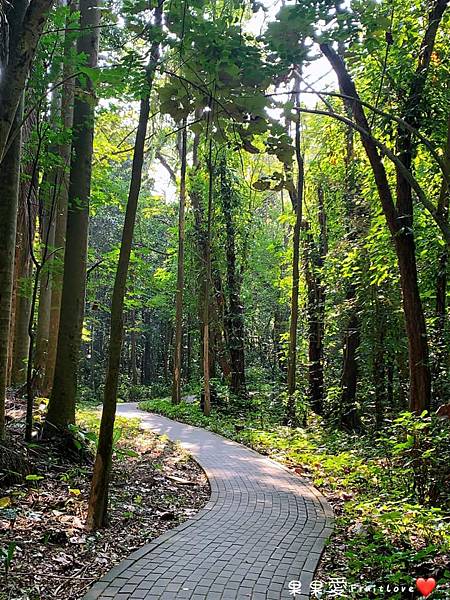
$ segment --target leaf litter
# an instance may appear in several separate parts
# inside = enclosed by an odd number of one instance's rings
[[[85,527],[90,480],[92,472],[92,457],[81,461],[62,454],[53,444],[38,442],[28,446],[23,443],[23,413],[15,408],[8,428],[9,446],[20,451],[24,456],[29,472],[27,476],[16,473],[16,480],[5,485],[6,474],[0,470],[0,600],[79,600],[96,580],[133,551],[194,515],[208,501],[210,494],[209,484],[203,471],[181,448],[164,437],[140,429],[137,420],[118,420],[121,433],[116,444],[109,495],[110,500],[109,527],[96,532],[88,532]],[[92,431],[98,427],[98,416],[91,410],[85,410],[77,417],[80,424]],[[5,556],[9,549],[10,554],[9,569]]]

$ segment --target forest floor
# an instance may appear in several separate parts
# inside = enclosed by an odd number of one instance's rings
[[[262,406],[252,412],[247,409],[231,415],[223,411],[213,411],[211,417],[204,417],[197,402],[172,406],[169,399],[157,399],[140,403],[140,408],[165,415],[170,418],[208,429],[246,445],[286,465],[299,475],[308,479],[319,489],[333,507],[335,514],[335,529],[325,550],[315,577],[323,586],[323,598],[344,586],[359,586],[359,591],[349,593],[344,597],[361,600],[377,599],[402,600],[417,598],[416,579],[434,577],[438,583],[432,598],[450,600],[450,507],[424,505],[415,500],[411,490],[408,469],[396,463],[387,439],[381,443],[374,435],[354,436],[326,429],[320,421],[310,419],[306,429],[282,427],[273,407]]]
[[[26,445],[22,442],[24,429],[24,408],[21,402],[8,401],[10,447],[21,448],[29,474],[15,476],[16,481],[11,481],[11,473],[0,472],[0,600],[78,600],[89,587],[114,565],[133,551],[195,514],[209,500],[209,485],[202,469],[185,451],[165,437],[141,431],[138,420],[118,419],[115,437],[115,458],[110,491],[110,527],[94,533],[87,532],[84,527],[92,466],[92,454],[83,457],[61,452],[61,448],[41,442]],[[76,435],[80,441],[95,440],[100,415],[92,409],[78,410]]]

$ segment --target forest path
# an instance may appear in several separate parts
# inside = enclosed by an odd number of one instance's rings
[[[192,518],[157,538],[112,569],[84,596],[84,600],[110,599],[121,600],[155,599],[168,600],[186,599],[199,600],[276,600],[292,598],[303,600],[309,597],[309,586],[326,540],[332,529],[332,511],[321,495],[307,482],[277,463],[243,446],[203,429],[176,422],[162,416],[138,410],[136,403],[120,404],[117,412],[122,416],[139,417],[142,427],[167,436],[187,450],[205,470],[211,486],[211,498],[204,508]],[[290,581],[301,581],[302,592],[293,593],[293,585],[289,588]]]

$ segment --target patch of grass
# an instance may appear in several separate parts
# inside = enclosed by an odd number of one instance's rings
[[[197,403],[173,406],[167,397],[141,403],[140,408],[207,429],[244,444],[294,469],[296,473],[309,478],[333,504],[336,516],[335,531],[325,554],[317,577],[328,582],[334,577],[345,577],[352,583],[378,584],[376,590],[351,592],[345,597],[365,600],[372,598],[387,598],[397,600],[414,596],[403,592],[385,594],[386,586],[414,586],[415,578],[434,576],[439,584],[432,597],[439,599],[450,598],[450,573],[448,569],[450,550],[450,511],[444,495],[440,507],[433,506],[430,500],[438,478],[445,473],[445,466],[436,461],[445,460],[445,445],[439,447],[439,435],[433,432],[436,423],[426,416],[415,419],[407,415],[400,418],[381,436],[352,436],[339,431],[329,431],[318,418],[311,419],[306,429],[280,426],[266,414],[262,423],[259,406],[236,418],[214,410],[210,417],[205,417]],[[420,480],[428,476],[427,491],[416,490],[413,467],[419,468]],[[418,439],[420,451],[414,446]],[[425,494],[419,502],[420,492]],[[438,483],[445,486],[445,480]]]

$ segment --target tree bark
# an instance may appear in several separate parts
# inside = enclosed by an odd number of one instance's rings
[[[346,304],[348,308],[348,313],[344,333],[343,356],[341,386],[340,425],[349,431],[360,431],[362,427],[359,408],[357,402],[357,392],[359,373],[358,352],[361,341],[361,320],[360,315],[361,307],[358,299],[357,286],[351,281],[347,284],[346,297]],[[357,209],[357,199],[359,192],[355,175],[355,169],[356,159],[354,149],[354,132],[350,128],[347,132],[345,163],[345,200],[347,215],[347,235],[350,243],[357,244],[362,235],[357,231],[361,228],[361,223],[367,222],[367,218],[359,213]]]
[[[32,265],[31,260],[28,256],[21,271],[16,298],[16,307],[14,317],[14,332],[11,367],[11,385],[14,387],[20,387],[25,383],[26,377],[26,364],[29,346],[28,327],[31,307],[29,289],[29,283],[32,273]]]
[[[52,283],[48,340],[48,349],[42,390],[43,396],[48,397],[52,389],[55,369],[61,308],[63,281],[63,272],[66,238],[69,187],[70,181],[69,167],[71,160],[71,140],[59,145],[58,152],[61,161],[61,165],[58,170],[58,178],[59,184],[57,202],[55,233],[54,237],[55,253],[53,261]],[[73,109],[75,88],[74,81],[70,78],[73,74],[72,55],[75,48],[74,40],[69,29],[73,19],[73,14],[77,8],[77,2],[71,2],[70,7],[70,13],[67,19],[64,46],[64,55],[63,78],[65,82],[62,88],[61,101],[61,121],[64,131],[67,132],[72,129],[73,121]]]
[[[149,63],[146,74],[147,84],[146,96],[141,100],[138,126],[133,156],[132,174],[124,223],[119,257],[112,298],[109,355],[99,436],[99,440],[95,462],[88,508],[87,527],[91,530],[107,525],[108,491],[112,457],[113,438],[123,332],[123,305],[139,195],[142,179],[145,141],[150,110],[150,93],[159,56],[159,41],[152,43]],[[162,13],[164,0],[160,0],[155,12],[155,23],[160,29],[162,26]]]
[[[235,230],[233,212],[234,190],[227,174],[227,165],[224,157],[220,166],[220,181],[221,197],[226,233],[226,257],[228,301],[226,318],[228,334],[227,340],[231,364],[231,370],[230,389],[236,396],[247,397],[245,374],[245,334],[243,308],[241,298],[241,286],[240,277],[236,265],[236,251]]]
[[[296,400],[295,396],[296,386],[297,348],[297,333],[299,310],[299,275],[300,243],[303,209],[304,167],[303,157],[301,153],[300,124],[300,116],[298,116],[295,126],[295,150],[298,173],[297,180],[297,184],[290,194],[292,204],[295,214],[295,220],[293,236],[292,283],[288,354],[287,367],[287,392],[288,396],[285,419],[285,423],[295,426],[297,418],[296,413]],[[300,96],[299,92],[300,80],[296,78],[294,95],[296,100],[296,104],[300,106]]]
[[[212,277],[211,258],[211,235],[212,215],[214,184],[214,169],[212,161],[212,141],[210,138],[209,143],[208,168],[209,180],[208,199],[204,245],[204,287],[203,310],[203,411],[205,416],[209,416],[211,412],[210,362],[210,313],[209,309],[210,305],[210,290]]]
[[[311,233],[307,237],[305,267],[308,298],[309,344],[308,356],[309,360],[308,372],[309,376],[309,399],[313,410],[319,415],[323,414],[324,390],[324,372],[323,368],[324,348],[325,289],[322,280],[321,272],[327,252],[327,241],[326,218],[324,203],[323,190],[319,186],[318,193],[318,214],[320,229],[318,249],[316,249]]]
[[[132,385],[135,386],[138,384],[137,357],[137,346],[136,323],[136,314],[134,308],[131,312],[131,321],[130,344],[130,372]]]
[[[211,268],[210,243],[209,237],[210,233],[211,212],[213,189],[213,179],[211,158],[212,146],[210,141],[208,167],[209,173],[208,210],[205,227],[201,192],[193,186],[190,195],[193,208],[198,251],[200,264],[199,281],[199,299],[200,343],[200,359],[203,377],[202,408],[206,415],[210,414],[211,406],[210,381],[210,351],[209,328],[210,313],[209,309],[210,297],[210,283],[212,275]],[[194,139],[193,152],[193,166],[195,170],[199,168],[198,155],[199,137],[197,133]]]
[[[356,402],[358,375],[359,370],[358,365],[357,353],[360,343],[360,321],[357,308],[355,305],[356,299],[356,290],[354,285],[350,284],[347,291],[346,300],[350,305],[350,316],[346,325],[344,336],[343,355],[343,364],[341,384],[342,393],[341,400],[341,413],[340,420],[343,427],[351,431],[358,431],[360,428],[360,423],[359,414]]]
[[[8,350],[10,330],[10,324],[14,263],[17,214],[20,170],[21,137],[19,133],[14,139],[10,146],[1,165],[0,174],[0,237],[3,247],[0,256],[0,439],[3,439],[5,430],[5,403],[8,360]],[[18,126],[22,118],[21,104],[18,108],[14,124]]]
[[[142,378],[142,382],[144,385],[148,385],[151,383],[152,375],[152,356],[151,333],[150,329],[151,325],[151,321],[150,316],[147,310],[143,310],[142,316],[144,325],[144,348],[143,357]]]
[[[60,321],[54,379],[45,426],[46,435],[51,435],[52,431],[65,428],[75,421],[75,408],[79,357],[84,311],[86,279],[87,246],[89,219],[89,204],[92,162],[94,125],[94,93],[92,81],[86,76],[86,88],[75,97],[73,119],[73,140],[69,190],[66,244]],[[86,64],[91,68],[97,65],[100,12],[98,8],[98,0],[80,0],[80,27],[83,32],[77,42],[77,51],[87,56]]]
[[[47,260],[46,254],[53,252],[55,239],[56,201],[58,181],[54,173],[50,173],[48,177],[44,177],[41,186],[41,223],[40,232],[41,244],[43,249],[41,262],[46,261],[41,271],[39,281],[39,295],[38,316],[36,330],[36,344],[34,360],[34,366],[36,374],[36,389],[41,393],[47,358],[49,338],[50,315],[52,288],[52,257]]]
[[[175,338],[173,368],[172,403],[178,405],[181,401],[181,381],[182,359],[183,329],[183,301],[184,279],[184,255],[185,233],[185,218],[186,184],[187,150],[187,137],[186,118],[182,123],[183,128],[181,139],[181,163],[178,222],[178,247],[177,270],[176,304],[175,327]]]
[[[1,65],[3,71],[0,80],[0,236],[4,247],[0,255],[0,439],[4,437],[5,429],[5,399],[8,374],[8,354],[11,323],[11,313],[18,203],[20,172],[21,144],[21,129],[23,109],[23,91],[29,65],[26,65],[26,72],[22,75],[17,60],[21,53],[25,23],[31,24],[25,19],[29,16],[25,0],[18,0],[6,10],[9,24],[8,56],[5,64]],[[16,136],[9,135],[12,125],[16,130]]]
[[[22,0],[16,0],[8,11],[8,19],[10,26],[10,41],[8,59],[4,67],[0,83],[0,164],[2,164],[7,147],[19,133],[21,126],[21,119],[13,123],[25,86],[26,81],[37,46],[50,9],[54,0],[33,0],[28,5]]]
[[[35,208],[30,216],[27,204],[28,195],[34,208],[36,204],[36,177],[32,181],[33,171],[33,160],[26,164],[21,163],[21,172],[25,173],[27,177],[20,182],[17,222],[13,294],[11,317],[11,340],[10,349],[11,355],[10,359],[11,367],[10,380],[12,385],[16,387],[22,386],[26,379],[26,363],[28,355],[29,340],[27,331],[28,327],[31,299],[31,287],[32,265],[30,250],[30,236],[34,240],[36,215]],[[21,130],[22,140],[22,147],[26,142],[35,124],[28,119]]]

